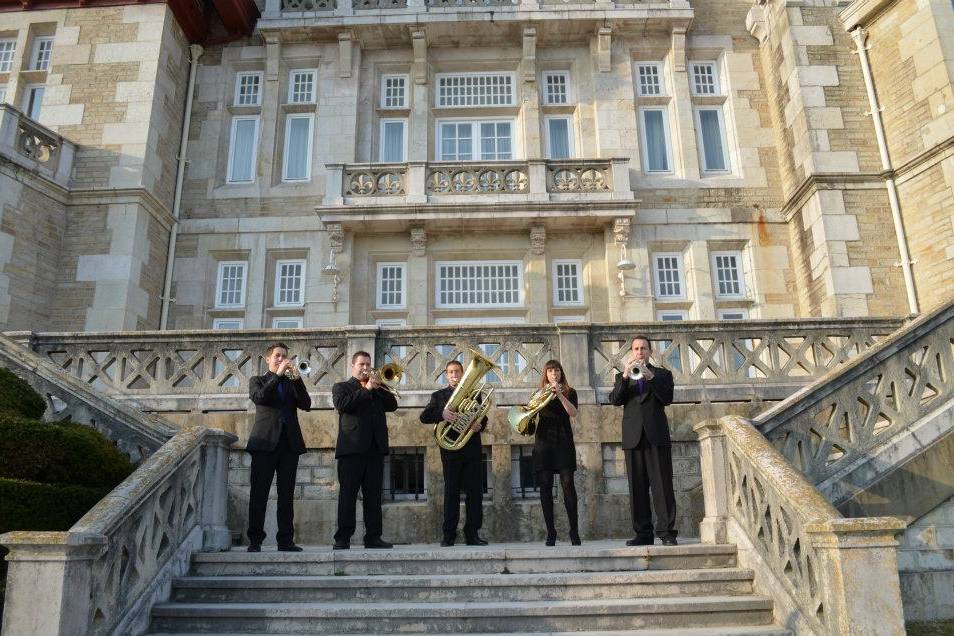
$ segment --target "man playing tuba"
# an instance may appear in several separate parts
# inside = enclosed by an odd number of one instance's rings
[[[460,494],[462,489],[466,496],[466,513],[464,532],[466,545],[488,545],[487,541],[477,535],[482,523],[482,466],[480,433],[486,426],[488,417],[484,416],[469,424],[471,431],[469,439],[458,450],[449,450],[441,446],[441,458],[444,480],[443,538],[440,546],[451,546],[455,545],[459,515]],[[445,370],[448,386],[433,393],[419,420],[423,423],[431,425],[456,421],[460,414],[446,406],[463,375],[463,365],[455,359],[447,363]]]

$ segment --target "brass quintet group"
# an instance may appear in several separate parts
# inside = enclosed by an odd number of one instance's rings
[[[635,336],[616,376],[608,402],[623,408],[621,437],[629,490],[633,535],[626,545],[651,545],[657,537],[666,545],[676,545],[675,510],[669,425],[665,409],[673,399],[673,376],[668,370],[651,364],[652,345],[646,336]],[[384,459],[389,450],[386,413],[397,411],[402,367],[394,362],[373,369],[371,354],[360,350],[351,357],[351,377],[332,386],[333,405],[340,417],[335,451],[338,484],[337,523],[333,549],[349,549],[356,526],[356,508],[359,491],[362,497],[365,548],[393,548],[383,537],[382,506]],[[293,501],[299,456],[306,452],[297,412],[311,410],[311,400],[302,377],[312,373],[307,362],[289,358],[286,345],[275,342],[265,350],[268,373],[250,379],[249,392],[256,409],[246,448],[251,457],[248,540],[248,552],[261,552],[267,501],[273,478],[277,480],[277,543],[279,551],[302,551],[294,542]],[[494,390],[482,379],[497,366],[480,352],[472,349],[467,369],[455,359],[445,365],[446,386],[434,392],[419,418],[422,424],[431,425],[441,454],[444,482],[442,546],[453,546],[457,542],[461,492],[465,498],[464,540],[467,545],[482,546],[489,543],[481,537],[483,474],[480,435],[487,423]],[[507,420],[517,434],[534,437],[532,460],[546,529],[546,546],[555,546],[557,538],[553,501],[554,477],[559,476],[568,522],[570,544],[581,545],[574,474],[577,464],[572,422],[578,413],[578,399],[558,359],[544,364],[539,387],[525,405],[510,407]]]

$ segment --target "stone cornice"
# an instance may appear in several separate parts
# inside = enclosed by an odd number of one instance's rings
[[[787,223],[794,215],[807,201],[810,196],[820,190],[862,190],[883,188],[883,173],[839,173],[835,174],[809,175],[792,194],[786,200],[780,210],[782,216]]]
[[[49,179],[12,161],[0,153],[0,173],[29,188],[53,199],[61,205],[68,205],[69,190]]]
[[[856,0],[838,14],[840,19],[844,25],[846,31],[850,31],[858,26],[864,26],[872,21],[886,9],[889,5],[893,4],[896,0]]]
[[[170,230],[175,222],[170,210],[158,198],[145,188],[106,188],[104,189],[73,189],[69,191],[67,205],[96,205],[137,204],[142,205],[166,230]]]
[[[893,175],[899,183],[903,182],[915,177],[922,172],[939,163],[950,156],[954,155],[954,134],[952,136],[914,157],[895,169]],[[886,176],[891,176],[891,173],[886,173]]]

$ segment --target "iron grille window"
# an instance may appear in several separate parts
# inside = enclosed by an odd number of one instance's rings
[[[437,303],[439,307],[504,306],[520,306],[522,302],[522,275],[519,262],[503,263],[477,263],[473,264],[459,263],[438,264]]]
[[[509,74],[463,74],[438,76],[437,107],[504,106],[514,105],[514,96],[513,77]]]
[[[412,448],[392,448],[389,455],[385,456],[384,473],[384,484],[383,497],[385,501],[414,500],[425,500],[424,467],[425,451],[423,447],[414,447]]]
[[[524,499],[539,498],[540,492],[532,462],[532,445],[518,445],[512,446],[511,471],[512,495],[513,499]]]

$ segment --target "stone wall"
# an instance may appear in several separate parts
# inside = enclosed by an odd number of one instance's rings
[[[933,620],[954,618],[954,497],[927,514],[911,523],[901,537],[898,552],[898,562],[906,620]]]

